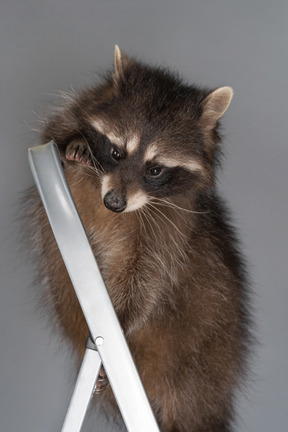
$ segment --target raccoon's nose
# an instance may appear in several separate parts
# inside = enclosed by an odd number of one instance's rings
[[[127,205],[126,199],[124,197],[113,190],[110,191],[105,194],[104,199],[104,203],[106,207],[110,210],[114,212],[120,212],[124,211]]]

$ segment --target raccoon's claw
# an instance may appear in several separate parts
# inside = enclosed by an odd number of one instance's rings
[[[106,373],[103,367],[101,367],[97,381],[95,386],[94,393],[97,394],[101,393],[108,387],[109,383]]]
[[[73,161],[83,165],[91,165],[91,159],[89,151],[87,144],[81,141],[77,140],[73,141],[67,146],[65,156],[67,160]]]

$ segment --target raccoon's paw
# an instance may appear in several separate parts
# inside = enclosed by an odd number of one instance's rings
[[[109,383],[106,373],[103,367],[101,367],[97,381],[95,386],[94,393],[97,394],[101,393],[108,387]]]
[[[91,158],[90,153],[88,147],[86,143],[82,141],[74,140],[67,146],[65,156],[67,160],[73,161],[83,165],[91,165]]]

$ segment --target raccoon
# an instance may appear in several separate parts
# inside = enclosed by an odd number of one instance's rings
[[[47,120],[41,138],[43,144],[53,139],[58,146],[65,174],[92,248],[148,397],[162,432],[229,432],[233,429],[235,393],[245,378],[250,341],[249,292],[245,267],[226,205],[218,194],[216,178],[221,152],[219,122],[231,102],[233,90],[227,86],[211,90],[187,84],[176,74],[159,67],[152,67],[126,55],[116,45],[114,68],[94,87],[80,91],[66,102],[63,108]],[[27,217],[39,257],[38,267],[45,294],[60,327],[80,359],[84,352],[88,329],[38,196],[35,190],[30,193]],[[103,368],[96,385],[96,397],[104,403],[113,402],[113,395]]]

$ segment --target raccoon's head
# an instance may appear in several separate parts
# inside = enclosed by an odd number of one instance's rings
[[[177,76],[163,69],[149,67],[127,57],[115,46],[115,70],[107,76],[105,83],[95,88],[82,92],[55,123],[48,128],[49,139],[54,138],[60,147],[66,145],[72,138],[82,140],[87,144],[100,173],[101,181],[101,196],[106,207],[114,212],[130,212],[139,209],[152,200],[172,200],[176,197],[194,195],[213,185],[217,145],[219,138],[217,131],[218,121],[229,106],[233,93],[231,87],[222,87],[212,91],[184,84]]]

